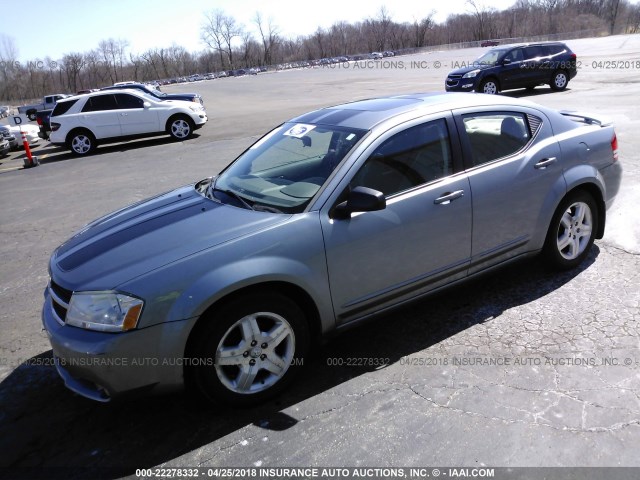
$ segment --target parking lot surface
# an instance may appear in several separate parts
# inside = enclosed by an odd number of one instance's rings
[[[270,73],[166,87],[167,91],[196,91],[203,96],[210,121],[185,143],[161,137],[99,147],[94,155],[81,159],[46,144],[33,148],[42,165],[22,170],[22,152],[0,160],[0,304],[0,467],[6,476],[30,466],[45,477],[52,466],[78,467],[65,473],[69,477],[117,477],[135,474],[135,469],[157,466],[516,466],[640,466],[640,216],[637,212],[640,194],[640,35],[567,41],[582,65],[566,92],[552,93],[549,87],[505,93],[559,109],[580,110],[609,116],[615,123],[624,175],[621,191],[608,217],[606,233],[582,268],[558,275],[547,272],[534,260],[517,264],[382,317],[338,336],[309,361],[302,377],[286,394],[256,409],[212,409],[180,394],[100,405],[68,392],[54,370],[48,338],[41,332],[42,293],[48,281],[47,260],[56,247],[89,221],[122,206],[217,173],[260,135],[286,119],[321,106],[381,95],[444,90],[444,79],[456,62],[472,61],[483,49],[434,52],[374,62]],[[619,68],[603,68],[603,61],[621,60]]]

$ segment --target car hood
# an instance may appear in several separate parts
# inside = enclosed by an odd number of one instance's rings
[[[160,98],[167,100],[182,100],[191,101],[191,99],[200,97],[200,95],[195,93],[183,93],[179,94],[168,94],[165,96]]]
[[[477,64],[473,63],[466,66],[462,67],[449,72],[449,75],[463,75],[471,71],[478,70],[485,70],[490,69],[495,67],[495,65]]]
[[[52,256],[50,264],[51,276],[58,283],[70,290],[97,290],[114,289],[123,283],[182,258],[286,221],[289,215],[252,211],[218,203],[202,196],[192,184],[130,206],[92,222],[56,250]]]

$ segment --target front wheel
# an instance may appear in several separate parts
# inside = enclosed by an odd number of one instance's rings
[[[269,294],[262,293],[247,295],[232,301],[202,320],[207,322],[203,329],[198,331],[191,358],[192,372],[196,385],[208,400],[231,405],[254,405],[274,396],[287,386],[302,366],[310,344],[308,325],[304,313],[297,304],[290,299],[277,293]]]
[[[554,73],[550,83],[550,87],[555,91],[560,91],[565,90],[567,86],[569,81],[569,77],[566,71],[560,70]]]
[[[548,232],[543,253],[551,266],[560,269],[569,269],[578,266],[588,254],[593,244],[598,227],[598,213],[596,204],[592,196],[586,192],[577,192],[565,198],[561,203],[554,215]]]
[[[179,116],[173,118],[169,120],[167,129],[169,134],[176,140],[183,140],[187,139],[192,135],[194,128],[193,124],[191,120],[184,116]]]
[[[491,94],[493,95],[498,94],[499,90],[498,85],[496,80],[492,79],[487,79],[482,82],[478,90],[480,93]]]

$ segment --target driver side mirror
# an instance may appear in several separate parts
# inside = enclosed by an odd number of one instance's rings
[[[352,213],[361,212],[365,212],[382,210],[386,208],[386,199],[382,192],[362,186],[358,186],[349,192],[346,200],[336,206],[333,211],[332,218],[339,219],[346,219],[350,218]]]
[[[144,101],[143,105],[145,109],[147,109],[151,107],[151,103],[147,101]]]
[[[510,59],[503,59],[502,61],[502,65],[508,65],[512,63]]]

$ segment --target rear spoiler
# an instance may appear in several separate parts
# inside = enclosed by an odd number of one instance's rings
[[[587,124],[588,125],[599,125],[600,127],[604,127],[613,125],[613,121],[610,119],[605,117],[571,111],[564,110],[559,112],[561,114],[566,117],[569,117],[571,120]]]

